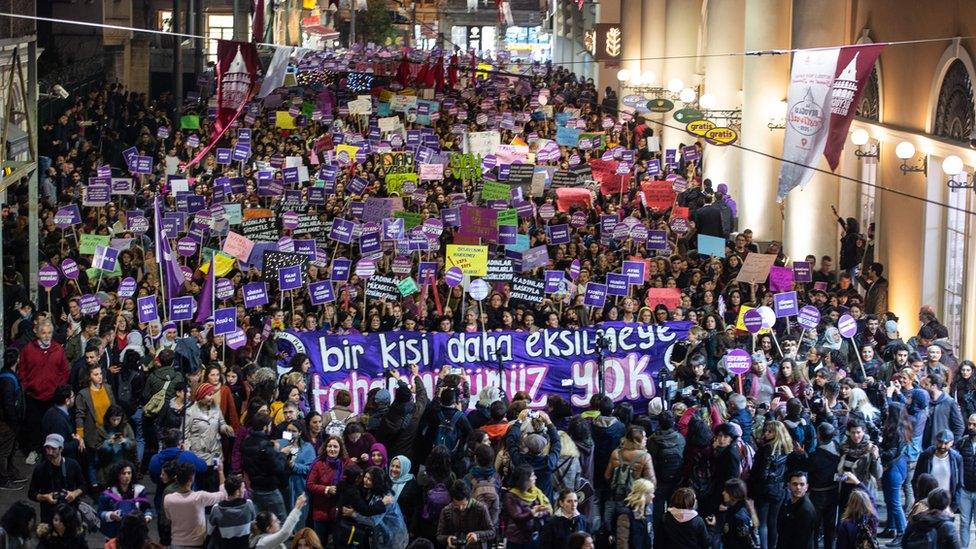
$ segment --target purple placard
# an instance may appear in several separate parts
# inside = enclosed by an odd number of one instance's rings
[[[309,284],[309,288],[308,289],[311,303],[314,305],[319,305],[336,300],[335,299],[334,290],[331,280],[324,280]]]
[[[750,309],[743,314],[743,322],[746,328],[749,332],[754,334],[759,332],[762,328],[762,314],[756,309]]]
[[[847,314],[843,314],[838,320],[837,327],[843,337],[848,338],[853,338],[856,334],[858,330],[857,322],[854,318]]]
[[[236,350],[239,349],[245,345],[247,341],[247,336],[245,332],[239,328],[237,330],[225,336],[225,342],[229,348]]]
[[[622,271],[627,277],[631,285],[636,285],[638,286],[643,285],[645,278],[645,263],[642,261],[624,261],[622,265]]]
[[[214,335],[223,335],[232,333],[237,330],[237,314],[236,307],[218,308],[214,313],[214,324],[213,331]]]
[[[354,271],[356,275],[362,278],[368,278],[373,276],[376,271],[376,262],[368,258],[364,258],[357,261]]]
[[[615,296],[626,296],[629,292],[629,278],[626,274],[612,273],[607,273],[606,277],[607,287],[607,294]]]
[[[695,161],[699,160],[701,156],[698,148],[693,145],[688,146],[681,148],[681,154],[683,161]]]
[[[557,270],[545,270],[545,287],[544,289],[545,293],[554,293],[558,292],[562,289],[562,285],[565,278],[563,271]]]
[[[812,274],[811,265],[809,262],[799,261],[793,261],[794,281],[801,283],[807,283],[812,282]]]
[[[529,271],[541,267],[545,267],[549,262],[548,247],[545,245],[541,245],[529,249],[522,253],[522,272]]]
[[[159,319],[157,304],[155,295],[149,295],[137,299],[137,308],[138,318],[140,323],[148,323]]]
[[[80,307],[83,314],[91,316],[97,314],[101,307],[96,297],[91,294],[86,294],[80,297]]]
[[[605,304],[607,295],[607,285],[593,282],[586,283],[586,289],[584,297],[584,305],[590,307],[602,308]]]
[[[421,284],[428,284],[436,280],[436,276],[438,264],[434,261],[420,261],[418,267],[418,282]]]
[[[366,255],[377,253],[381,250],[382,244],[381,246],[380,234],[373,232],[372,233],[362,234],[359,241],[360,253]]]
[[[798,324],[805,329],[815,329],[818,325],[820,321],[821,315],[818,309],[811,305],[806,305],[800,309],[797,319]]]
[[[646,247],[650,250],[667,250],[669,246],[667,235],[667,231],[661,230],[649,230],[647,233],[647,240]]]
[[[550,243],[551,245],[568,244],[570,241],[570,226],[566,224],[559,225],[548,226],[549,231]]]
[[[151,174],[153,166],[153,158],[150,156],[135,156],[134,172],[138,174]]]
[[[217,278],[215,297],[220,300],[226,300],[233,296],[235,290],[232,281],[226,278]]]
[[[279,286],[280,290],[285,291],[298,289],[303,285],[302,272],[302,268],[300,264],[296,265],[290,265],[279,268],[278,274]]]
[[[176,322],[190,320],[193,318],[195,301],[192,296],[184,296],[170,299],[169,307],[170,313],[169,320]]]
[[[452,227],[460,227],[460,217],[459,208],[454,207],[452,208],[445,208],[441,210],[441,218],[444,224],[444,225]]]
[[[344,244],[349,244],[352,240],[352,235],[354,228],[354,222],[339,218],[335,218],[328,238]]]
[[[56,227],[62,230],[81,223],[81,218],[80,209],[77,203],[62,207],[58,210],[55,216],[55,223]]]
[[[49,290],[57,285],[60,279],[60,274],[57,268],[50,265],[45,265],[38,270],[38,278],[40,285]]]
[[[79,268],[77,264],[74,260],[70,258],[66,258],[61,262],[60,266],[62,274],[68,279],[73,280],[77,280],[80,273]]]
[[[232,160],[232,150],[228,148],[217,148],[216,153],[216,164],[227,165],[231,164]]]
[[[90,184],[85,189],[83,201],[83,206],[100,207],[104,206],[111,200],[111,184]]]
[[[267,290],[267,286],[265,282],[253,282],[244,285],[243,290],[244,306],[249,309],[270,303]]]
[[[455,287],[460,284],[464,277],[463,272],[459,267],[451,267],[445,272],[444,279],[446,284],[450,287]]]
[[[188,236],[182,238],[177,241],[177,251],[179,255],[186,257],[196,254],[197,246],[197,242]]]
[[[725,355],[725,368],[730,374],[739,375],[746,373],[751,369],[752,360],[750,354],[745,349],[732,349]]]
[[[232,159],[235,161],[242,162],[247,161],[251,154],[251,148],[249,143],[239,143],[235,145],[232,154]]]
[[[794,290],[788,292],[778,293],[773,296],[773,307],[776,317],[778,318],[790,316],[795,316],[799,313],[797,294]]]
[[[120,283],[118,290],[118,295],[123,298],[130,298],[135,294],[137,285],[136,280],[132,277],[125,277]]]
[[[335,281],[344,282],[348,280],[352,263],[350,259],[344,258],[336,258],[332,264],[330,276],[331,280]]]

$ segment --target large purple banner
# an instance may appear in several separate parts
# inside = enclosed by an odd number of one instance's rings
[[[316,408],[321,411],[333,407],[336,391],[347,390],[352,394],[354,411],[359,412],[365,403],[367,393],[374,387],[389,387],[393,382],[383,375],[387,369],[399,369],[403,374],[410,364],[417,363],[429,395],[441,367],[463,368],[473,396],[485,386],[501,384],[510,397],[518,391],[528,391],[533,406],[544,406],[547,394],[561,395],[577,408],[587,407],[591,397],[598,392],[598,342],[602,335],[606,393],[616,401],[630,401],[640,410],[657,394],[656,374],[665,364],[673,344],[685,338],[690,325],[687,321],[661,325],[626,323],[607,323],[579,330],[543,330],[535,333],[521,332],[455,333],[382,332],[365,335],[329,335],[325,332],[283,332],[278,336],[279,348],[289,353],[302,352],[308,355],[317,374],[313,380]]]

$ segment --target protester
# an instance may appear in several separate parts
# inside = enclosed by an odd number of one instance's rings
[[[697,501],[694,492],[688,488],[679,488],[673,493],[668,510],[664,517],[661,528],[655,531],[656,546],[665,547],[683,547],[705,549],[711,547],[711,537],[705,522],[698,514],[696,510]]]
[[[837,549],[857,549],[866,545],[876,544],[876,531],[878,518],[872,502],[867,492],[862,490],[852,492],[848,501],[840,523],[838,527],[837,544]]]
[[[235,476],[227,477],[224,483],[224,490],[228,497],[214,506],[208,519],[210,525],[214,527],[213,535],[217,540],[217,545],[222,549],[246,548],[249,546],[252,523],[257,518],[258,513],[252,501],[244,498],[242,478]]]
[[[953,518],[949,510],[951,499],[949,491],[943,488],[936,488],[929,493],[926,499],[928,509],[912,517],[908,524],[904,537],[904,547],[934,547],[952,549],[958,549],[962,547],[959,540]]]
[[[44,444],[45,459],[36,464],[32,473],[28,489],[28,497],[32,500],[40,503],[40,521],[49,523],[54,515],[55,508],[63,503],[77,508],[84,487],[89,486],[80,466],[75,460],[63,456],[64,439],[60,435],[52,434],[46,437]]]
[[[220,485],[220,492],[206,492],[193,490],[196,471],[191,464],[184,462],[176,462],[175,467],[175,482],[178,488],[175,492],[169,494],[164,497],[164,509],[172,528],[172,544],[181,546],[194,547],[202,546],[206,538],[207,529],[205,515],[205,508],[216,504],[228,498],[224,486],[223,468],[217,468]]]
[[[134,467],[131,462],[121,461],[112,466],[110,477],[109,486],[100,496],[98,502],[98,514],[101,521],[101,532],[109,539],[117,537],[120,524],[126,516],[135,514],[145,523],[149,523],[153,518],[153,508],[147,497],[145,486],[133,482],[134,478]]]
[[[494,528],[487,508],[481,503],[472,499],[470,489],[464,481],[458,480],[451,485],[451,504],[443,509],[439,518],[437,539],[439,543],[452,547],[462,547],[488,549],[495,537]]]

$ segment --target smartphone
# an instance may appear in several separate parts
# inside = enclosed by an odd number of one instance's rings
[[[723,387],[723,383],[719,382],[712,382],[710,386],[711,390],[721,390]]]
[[[836,473],[834,477],[834,481],[839,482],[846,480],[848,474],[844,473]]]

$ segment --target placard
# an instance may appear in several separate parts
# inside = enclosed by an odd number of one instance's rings
[[[751,284],[761,284],[765,282],[774,263],[777,257],[776,255],[755,253],[750,253],[746,257],[736,278],[736,282]]]
[[[531,303],[534,304],[540,303],[545,299],[546,281],[542,280],[518,275],[513,277],[511,284],[509,297],[510,301]]]

